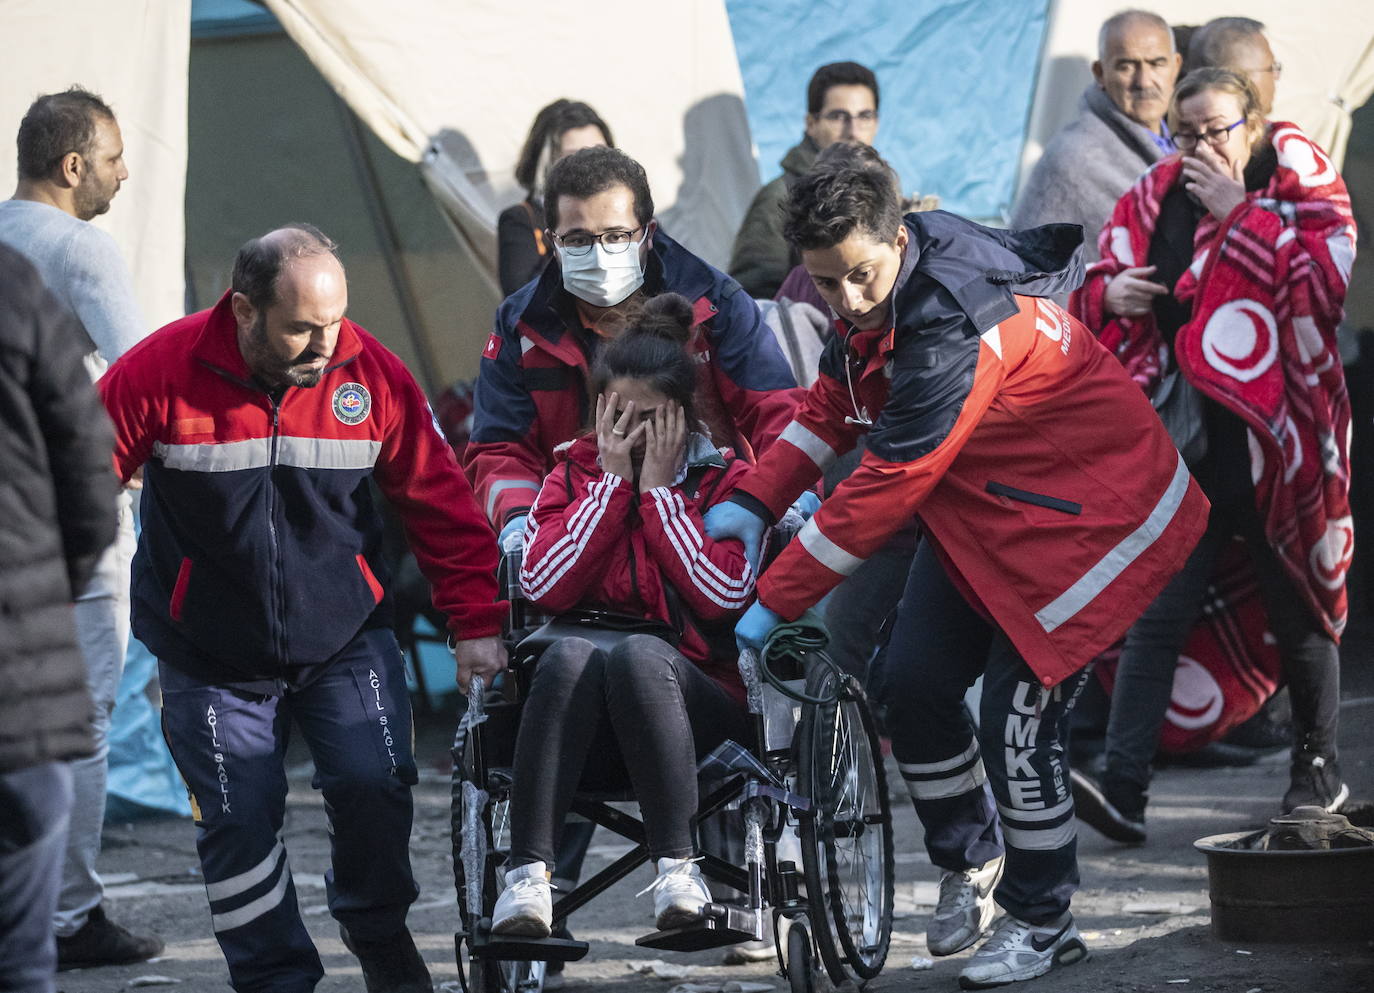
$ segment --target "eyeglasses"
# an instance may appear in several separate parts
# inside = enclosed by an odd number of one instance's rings
[[[1191,151],[1198,143],[1199,139],[1205,139],[1210,146],[1221,147],[1227,142],[1232,131],[1246,122],[1244,117],[1230,126],[1219,128],[1209,129],[1200,135],[1192,132],[1178,131],[1172,135],[1173,142],[1177,148],[1183,151]]]
[[[848,125],[856,121],[863,124],[874,124],[878,118],[878,112],[874,110],[865,110],[853,115],[848,110],[834,109],[821,114],[821,119],[831,123]]]
[[[1272,73],[1277,81],[1281,77],[1283,69],[1282,63],[1276,60],[1271,66],[1254,70],[1250,70],[1251,73],[1260,72],[1265,72]]]
[[[634,235],[643,229],[643,225],[632,230],[615,229],[596,234],[579,230],[564,236],[550,232],[553,239],[569,255],[575,257],[586,256],[598,242],[609,254],[620,254],[626,251],[633,242]]]

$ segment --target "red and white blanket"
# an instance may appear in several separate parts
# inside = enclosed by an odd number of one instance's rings
[[[1192,301],[1192,319],[1177,332],[1174,350],[1181,370],[1194,385],[1246,422],[1257,504],[1270,542],[1317,618],[1336,640],[1347,622],[1346,577],[1353,550],[1349,456],[1350,407],[1335,337],[1355,253],[1356,231],[1346,187],[1330,158],[1293,124],[1274,121],[1267,132],[1278,156],[1275,174],[1263,189],[1253,192],[1221,222],[1208,214],[1197,224],[1193,263],[1174,288],[1177,299]],[[1150,394],[1157,386],[1168,354],[1152,316],[1120,318],[1104,314],[1103,297],[1109,279],[1129,267],[1144,266],[1163,197],[1181,177],[1181,158],[1172,156],[1157,163],[1122,197],[1099,237],[1101,260],[1090,268],[1084,286],[1074,294],[1070,309],[1121,361],[1130,375]]]

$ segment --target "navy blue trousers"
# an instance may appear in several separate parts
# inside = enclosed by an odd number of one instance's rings
[[[288,784],[284,766],[291,721],[302,731],[317,769],[312,785],[322,792],[330,828],[332,868],[324,875],[330,913],[356,937],[380,941],[399,933],[418,890],[411,871],[408,848],[413,815],[411,788],[418,779],[412,750],[411,715],[402,657],[391,630],[375,630],[361,633],[311,685],[279,696],[251,695],[226,687],[199,683],[163,663],[163,729],[173,757],[189,789],[198,830],[197,841],[214,930],[226,960],[233,988],[241,993],[310,993],[324,973],[319,956],[300,918],[282,833]]]
[[[1066,911],[1079,880],[1076,856],[1076,832],[1066,749],[1069,714],[1087,676],[1087,669],[1046,690],[1003,633],[970,606],[949,579],[929,543],[923,542],[915,557],[890,641],[883,691],[894,754],[925,831],[927,851],[936,867],[957,871],[981,865],[1005,852],[1008,861],[994,898],[1005,911],[1034,924],[1047,923]],[[962,698],[980,674],[983,678],[980,715],[976,728]]]
[[[0,774],[0,993],[52,993],[57,960],[56,943],[52,922],[57,903],[73,793],[71,769],[67,763],[52,762]]]

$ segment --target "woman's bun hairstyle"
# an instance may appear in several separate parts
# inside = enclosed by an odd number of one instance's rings
[[[646,335],[668,339],[683,347],[690,340],[694,314],[691,303],[682,295],[675,293],[665,293],[653,298],[646,303],[642,311],[631,323],[626,333],[630,335]]]
[[[619,378],[642,381],[683,408],[690,429],[696,430],[695,397],[698,364],[686,348],[692,337],[694,314],[691,302],[679,293],[665,293],[649,300],[631,317],[625,330],[615,339],[602,347],[593,365],[591,380],[593,397],[605,392],[610,382]]]

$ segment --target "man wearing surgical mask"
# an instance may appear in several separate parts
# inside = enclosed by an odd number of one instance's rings
[[[621,150],[594,146],[559,161],[550,172],[545,191],[546,232],[557,256],[540,277],[506,299],[497,311],[495,327],[485,346],[476,387],[473,431],[464,458],[466,470],[492,524],[503,538],[519,529],[553,462],[554,449],[578,435],[588,422],[587,371],[602,342],[615,337],[645,300],[663,292],[678,292],[693,302],[696,322],[690,347],[698,362],[698,411],[716,444],[750,459],[772,443],[788,423],[799,394],[790,368],[753,300],[734,281],[669,238],[653,220],[654,205],[644,169]]]

